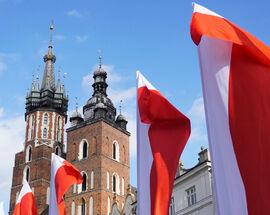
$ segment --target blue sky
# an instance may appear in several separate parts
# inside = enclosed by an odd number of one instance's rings
[[[4,201],[6,212],[8,207],[12,168],[14,160],[14,153],[21,150],[23,146],[24,127],[23,120],[25,96],[27,90],[30,86],[33,74],[42,75],[44,65],[42,59],[48,46],[50,22],[53,18],[55,24],[54,39],[54,52],[57,58],[55,69],[62,68],[62,72],[68,74],[65,83],[70,96],[69,111],[75,110],[75,96],[79,97],[79,105],[83,106],[92,93],[91,84],[91,74],[98,61],[98,50],[101,49],[103,53],[103,61],[109,74],[110,92],[109,96],[113,98],[115,106],[119,106],[119,100],[123,98],[123,112],[130,119],[129,128],[133,135],[131,139],[131,168],[132,184],[136,185],[136,179],[135,114],[135,72],[138,68],[149,80],[159,90],[177,107],[191,118],[192,124],[192,136],[183,154],[182,159],[187,168],[197,163],[197,154],[202,145],[207,146],[207,141],[197,50],[189,35],[189,25],[192,9],[190,0],[173,0],[169,1],[153,0],[138,0],[134,1],[120,0],[65,1],[10,0],[0,0],[0,24],[1,28],[0,43],[0,155],[6,162],[0,162],[0,201]],[[269,1],[248,1],[240,0],[236,1],[228,0],[224,1],[202,0],[197,2],[229,19],[254,34],[267,44],[270,44],[270,34]]]

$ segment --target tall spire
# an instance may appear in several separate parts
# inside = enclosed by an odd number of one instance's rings
[[[56,58],[52,51],[53,46],[52,45],[52,36],[54,27],[52,22],[50,26],[50,40],[47,53],[44,57],[45,67],[44,72],[43,79],[41,87],[42,90],[47,89],[54,91],[55,89],[55,83],[54,68],[54,64],[56,60]]]

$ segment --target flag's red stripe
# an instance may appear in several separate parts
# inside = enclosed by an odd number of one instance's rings
[[[230,129],[232,137],[234,149],[237,159],[240,171],[246,192],[248,209],[249,215],[268,215],[270,210],[269,198],[270,188],[270,113],[270,66],[263,65],[255,58],[246,53],[242,47],[234,45],[232,51],[232,55],[230,72],[229,105],[229,115]]]
[[[188,118],[186,117],[174,107],[159,93],[154,90],[149,90],[145,87],[138,88],[138,104],[141,121],[150,125],[149,132],[149,138],[154,159],[150,175],[151,203],[151,215],[161,215],[168,214],[168,211],[173,185],[176,170],[179,160],[180,154],[181,154],[190,134],[190,123]]]
[[[202,36],[230,41],[233,43],[230,70],[229,95],[229,118],[230,128],[234,150],[242,179],[245,187],[249,215],[268,215],[270,210],[269,198],[270,188],[270,158],[270,64],[270,48],[250,34],[223,18],[205,14],[195,13],[192,18],[191,27],[191,33],[194,43],[199,44]]]
[[[195,44],[199,44],[202,36],[207,36],[207,37],[219,39],[232,42],[239,45],[243,45],[243,49],[247,51],[261,62],[265,64],[269,65],[270,52],[270,48],[263,43],[254,36],[225,19],[217,16],[202,14],[197,12],[193,14],[191,22],[190,29],[191,36]]]
[[[35,201],[35,199],[32,193],[28,192],[30,193],[26,193],[22,198],[21,201],[17,204],[16,205],[14,210],[13,215],[37,215],[37,211]]]
[[[55,176],[55,189],[57,201],[58,206],[59,214],[64,214],[63,211],[65,211],[65,207],[63,199],[63,196],[70,187],[70,186],[74,184],[78,184],[82,183],[83,179],[79,171],[73,165],[68,162],[64,161],[64,165],[59,168]]]

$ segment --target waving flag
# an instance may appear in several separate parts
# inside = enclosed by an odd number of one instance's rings
[[[270,207],[269,201],[270,185],[270,83],[270,48],[252,35],[219,15],[199,5],[195,4],[191,24],[191,35],[194,42],[198,47],[206,115],[209,137],[210,149],[213,165],[214,188],[217,214],[231,215],[269,215]]]
[[[138,101],[137,128],[137,140],[138,180],[138,214],[147,215],[167,215],[176,171],[180,156],[189,137],[190,133],[190,120],[186,117],[166,100],[138,71],[137,73],[137,83],[138,87],[137,92]]]
[[[14,215],[37,215],[37,212],[35,199],[31,189],[27,181],[24,178],[23,182],[23,186],[18,197],[13,214]]]
[[[63,197],[65,193],[69,188],[70,186],[74,184],[78,184],[82,183],[83,179],[79,171],[71,164],[62,158],[53,153],[52,152],[51,170],[50,191],[51,189],[50,196],[49,215],[62,215],[66,214],[64,201]]]

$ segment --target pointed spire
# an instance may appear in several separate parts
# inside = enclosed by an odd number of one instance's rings
[[[122,113],[121,114],[122,109],[122,100],[120,100],[119,110],[120,116]]]
[[[102,67],[102,51],[101,50],[97,51],[99,52],[99,69],[103,68]]]
[[[52,22],[50,26],[50,40],[48,48],[48,52],[44,57],[45,67],[44,71],[42,84],[41,89],[48,89],[54,91],[55,89],[55,85],[54,68],[54,64],[56,60],[56,58],[52,51],[52,34],[54,27]]]

